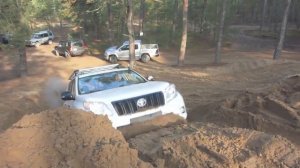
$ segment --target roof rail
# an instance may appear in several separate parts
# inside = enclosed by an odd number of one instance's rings
[[[102,71],[107,70],[118,68],[120,68],[120,65],[118,64],[110,64],[112,65],[101,66],[89,68],[86,68],[75,70],[69,78],[69,80],[71,80],[75,78],[75,76],[80,75],[86,74],[92,72],[98,72]]]

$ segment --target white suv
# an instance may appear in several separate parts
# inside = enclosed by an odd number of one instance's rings
[[[33,46],[37,47],[41,45],[42,44],[52,44],[54,37],[54,36],[53,32],[49,30],[44,30],[46,31],[41,31],[37,33],[34,33],[31,38],[30,40],[26,41],[26,45],[29,46]]]
[[[122,68],[117,64],[111,65],[75,70],[70,78],[70,82],[66,91],[62,93],[61,97],[64,102],[64,106],[71,108],[80,109],[102,115],[107,115],[112,122],[112,126],[116,128],[122,126],[128,125],[135,122],[140,122],[154,118],[158,116],[173,113],[185,119],[187,118],[187,114],[184,101],[180,93],[175,89],[175,85],[167,82],[159,81],[151,81],[151,76],[147,79],[145,78],[135,71],[128,68]]]

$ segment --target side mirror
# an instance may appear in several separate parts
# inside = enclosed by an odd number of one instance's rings
[[[61,99],[64,100],[75,100],[74,94],[73,96],[72,93],[68,91],[64,91],[66,92],[62,92],[61,95]]]
[[[153,81],[154,79],[154,77],[152,76],[148,76],[147,79],[149,81]]]

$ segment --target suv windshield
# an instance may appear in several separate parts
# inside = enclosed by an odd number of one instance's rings
[[[37,39],[42,37],[42,35],[40,34],[33,34],[32,37],[33,38]]]
[[[122,71],[118,71],[100,74],[85,77],[79,78],[78,85],[78,90],[79,94],[86,94],[94,92],[101,91],[114,88],[126,86],[134,84],[142,83],[146,82],[146,80],[138,74],[136,72],[129,70],[126,70]]]

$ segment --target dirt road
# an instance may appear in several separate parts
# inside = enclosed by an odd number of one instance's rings
[[[263,50],[243,52],[234,48],[225,48],[221,65],[215,65],[211,63],[213,59],[213,49],[197,50],[188,50],[186,58],[186,66],[178,68],[174,66],[178,53],[171,51],[162,51],[161,56],[146,64],[137,62],[136,70],[145,75],[152,75],[157,80],[165,80],[176,84],[177,89],[183,94],[188,111],[188,123],[161,129],[127,139],[127,141],[116,138],[125,145],[123,150],[137,150],[130,153],[133,159],[132,167],[139,165],[150,166],[139,159],[151,163],[155,167],[171,167],[175,165],[181,165],[181,167],[193,167],[198,164],[207,167],[234,167],[239,166],[252,167],[256,165],[263,165],[269,167],[279,166],[296,167],[300,164],[299,152],[300,124],[299,126],[300,106],[300,82],[299,77],[287,78],[288,76],[300,73],[300,64],[297,51],[283,51],[282,58],[289,58],[276,61],[272,60],[272,50],[267,48]],[[44,128],[34,124],[34,118],[47,117],[53,118],[51,110],[59,105],[59,92],[63,90],[69,76],[74,69],[109,64],[98,56],[90,56],[74,57],[67,59],[51,54],[54,45],[43,45],[38,48],[27,48],[28,58],[29,75],[25,78],[11,78],[12,74],[6,73],[10,80],[1,81],[0,100],[0,152],[19,149],[14,149],[16,143],[10,143],[9,139],[18,139],[13,131],[18,131],[20,124],[12,125],[18,121],[29,123],[21,127],[25,131],[32,126],[42,132]],[[57,147],[57,151],[51,152],[60,157],[56,161],[57,165],[72,166],[72,157],[68,152],[61,154],[61,149]],[[7,59],[8,55],[1,54],[1,70],[8,72],[14,65],[11,59]],[[96,140],[88,149],[85,154],[90,154],[93,150],[101,154],[98,150]],[[37,114],[21,119],[26,114],[38,113],[50,109],[50,114]],[[63,150],[77,149],[76,145],[82,144],[75,142],[75,148],[68,146]],[[27,156],[20,153],[14,155],[26,160]],[[97,163],[108,164],[109,159]],[[1,161],[8,164],[10,157]],[[62,135],[63,130],[52,138]],[[51,142],[49,147],[60,142]],[[19,150],[29,150],[26,146]],[[48,156],[43,155],[44,159],[49,160]],[[40,148],[35,148],[32,152],[40,150]],[[125,66],[129,62],[121,62]],[[32,161],[36,166],[39,162]],[[84,163],[90,164],[86,159]],[[10,148],[2,148],[6,145]],[[33,140],[37,137],[32,135]],[[204,161],[209,158],[210,162]],[[105,153],[109,155],[113,153]]]

